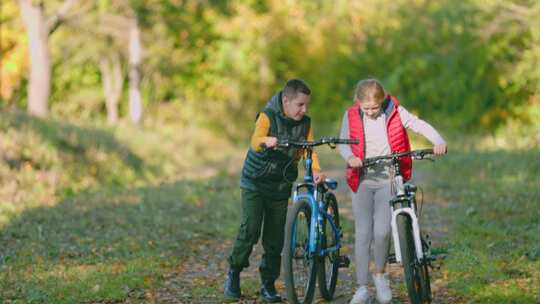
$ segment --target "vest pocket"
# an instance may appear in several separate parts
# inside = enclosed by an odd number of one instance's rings
[[[275,151],[272,154],[258,155],[250,151],[244,164],[242,171],[243,176],[249,179],[260,182],[281,182],[285,181],[289,182],[293,182],[296,178],[298,174],[297,161]]]
[[[259,179],[280,180],[281,180],[282,174],[281,168],[277,163],[273,162],[267,162],[264,168],[261,173],[257,178]]]
[[[259,180],[266,180],[276,182],[281,182],[283,181],[292,182],[296,179],[297,175],[297,169],[294,161],[289,162],[285,161],[278,162],[272,161],[274,162],[268,162],[265,166],[261,173],[257,178]]]

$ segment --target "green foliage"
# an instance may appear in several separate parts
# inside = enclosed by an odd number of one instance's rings
[[[404,105],[418,112],[429,120],[451,126],[479,126],[490,129],[511,117],[513,106],[526,103],[527,97],[535,94],[535,90],[523,85],[518,90],[508,90],[501,81],[508,73],[508,66],[520,60],[518,49],[531,49],[535,46],[529,39],[530,29],[515,29],[497,28],[498,35],[488,35],[484,30],[498,19],[497,13],[483,9],[481,3],[470,1],[457,3],[453,1],[418,1],[413,3],[409,1],[399,2],[391,9],[382,9],[372,12],[368,10],[361,36],[351,41],[358,44],[343,44],[344,51],[326,57],[329,63],[335,61],[335,65],[323,66],[324,70],[317,74],[316,87],[331,88],[322,92],[315,89],[316,95],[323,93],[323,100],[338,105],[333,109],[342,109],[346,104],[350,104],[354,83],[360,79],[373,76],[382,80],[388,91],[401,99]],[[322,118],[329,121],[336,120],[336,111],[327,111],[327,102],[312,105],[318,116],[318,109],[324,109]],[[322,72],[329,77],[318,77]],[[340,34],[332,32],[333,37]]]
[[[536,1],[469,0],[465,1],[406,1],[366,0],[354,2],[346,1],[298,1],[294,3],[274,0],[195,1],[129,0],[115,2],[106,0],[74,8],[81,16],[74,22],[65,23],[53,36],[50,45],[54,61],[53,94],[52,98],[53,112],[63,116],[74,116],[97,121],[104,114],[99,60],[113,53],[122,55],[125,73],[126,38],[121,31],[121,18],[134,14],[138,17],[142,32],[144,51],[142,88],[146,106],[174,102],[189,115],[181,114],[179,119],[211,128],[236,140],[247,136],[256,113],[264,104],[290,77],[305,78],[314,90],[311,112],[318,124],[336,126],[343,111],[351,102],[354,85],[358,80],[372,76],[382,80],[389,92],[399,97],[403,104],[427,119],[452,127],[480,126],[480,130],[492,130],[512,119],[528,125],[526,110],[516,114],[515,107],[523,108],[538,101],[540,78],[538,17],[540,6]],[[24,95],[20,71],[9,84],[11,98],[22,99]],[[17,32],[14,19],[9,19],[8,44],[16,43],[18,51],[24,41],[12,35]],[[21,57],[9,60],[16,63],[21,71]],[[56,9],[57,0],[48,10]]]
[[[513,20],[511,7],[497,1],[487,7],[477,1],[455,2],[403,1],[393,2],[391,7],[386,1],[365,1],[364,5],[348,5],[341,3],[317,5],[305,1],[294,7],[268,0],[264,10],[239,1],[231,5],[231,10],[225,15],[215,12],[210,23],[218,25],[212,29],[217,34],[204,44],[211,55],[200,64],[205,67],[201,72],[199,80],[203,89],[193,93],[204,114],[212,116],[211,122],[227,132],[237,131],[228,124],[230,116],[241,126],[252,121],[253,115],[275,91],[290,77],[301,77],[307,79],[314,89],[312,113],[318,122],[325,124],[337,122],[343,109],[351,103],[353,86],[359,79],[374,76],[382,80],[389,91],[403,100],[404,105],[419,112],[422,116],[449,126],[480,126],[485,129],[491,129],[515,115],[513,108],[526,102],[529,97],[536,95],[535,79],[523,81],[530,71],[510,81],[507,75],[517,75],[509,69],[516,61],[532,68],[536,66],[534,58],[522,56],[522,52],[536,54],[534,34],[534,18],[529,18],[524,26],[510,27],[497,23],[501,15],[507,15],[507,23]],[[531,17],[537,8],[530,3],[520,6]]]

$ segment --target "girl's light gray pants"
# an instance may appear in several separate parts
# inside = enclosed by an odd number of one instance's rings
[[[391,209],[388,201],[392,198],[390,182],[378,183],[371,183],[361,182],[357,192],[352,194],[353,211],[355,220],[355,259],[357,282],[359,286],[367,285],[368,281],[370,253],[371,244],[373,243],[374,263],[375,261],[376,271],[380,272],[384,271],[387,259],[391,232]]]

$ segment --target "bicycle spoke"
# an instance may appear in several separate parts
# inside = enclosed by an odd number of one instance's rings
[[[323,221],[323,234],[321,237],[321,242],[322,248],[326,253],[319,259],[320,265],[318,278],[319,284],[319,290],[324,299],[329,301],[332,300],[335,290],[337,282],[339,263],[339,251],[337,247],[339,237],[338,232],[333,229],[335,228],[339,229],[339,216],[337,204],[334,195],[328,195],[325,199],[327,204],[323,211],[328,215],[328,218]]]
[[[296,295],[299,299],[303,299],[306,295],[310,282],[310,273],[313,260],[309,255],[309,216],[302,212],[297,215],[294,225],[293,241],[295,240],[291,247],[293,249],[292,256],[292,271],[294,284],[294,288]]]

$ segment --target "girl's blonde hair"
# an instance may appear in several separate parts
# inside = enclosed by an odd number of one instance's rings
[[[362,102],[367,101],[374,101],[378,103],[382,103],[385,99],[386,93],[382,85],[379,80],[372,78],[368,78],[370,79],[361,80],[357,83],[355,91],[354,97]]]

